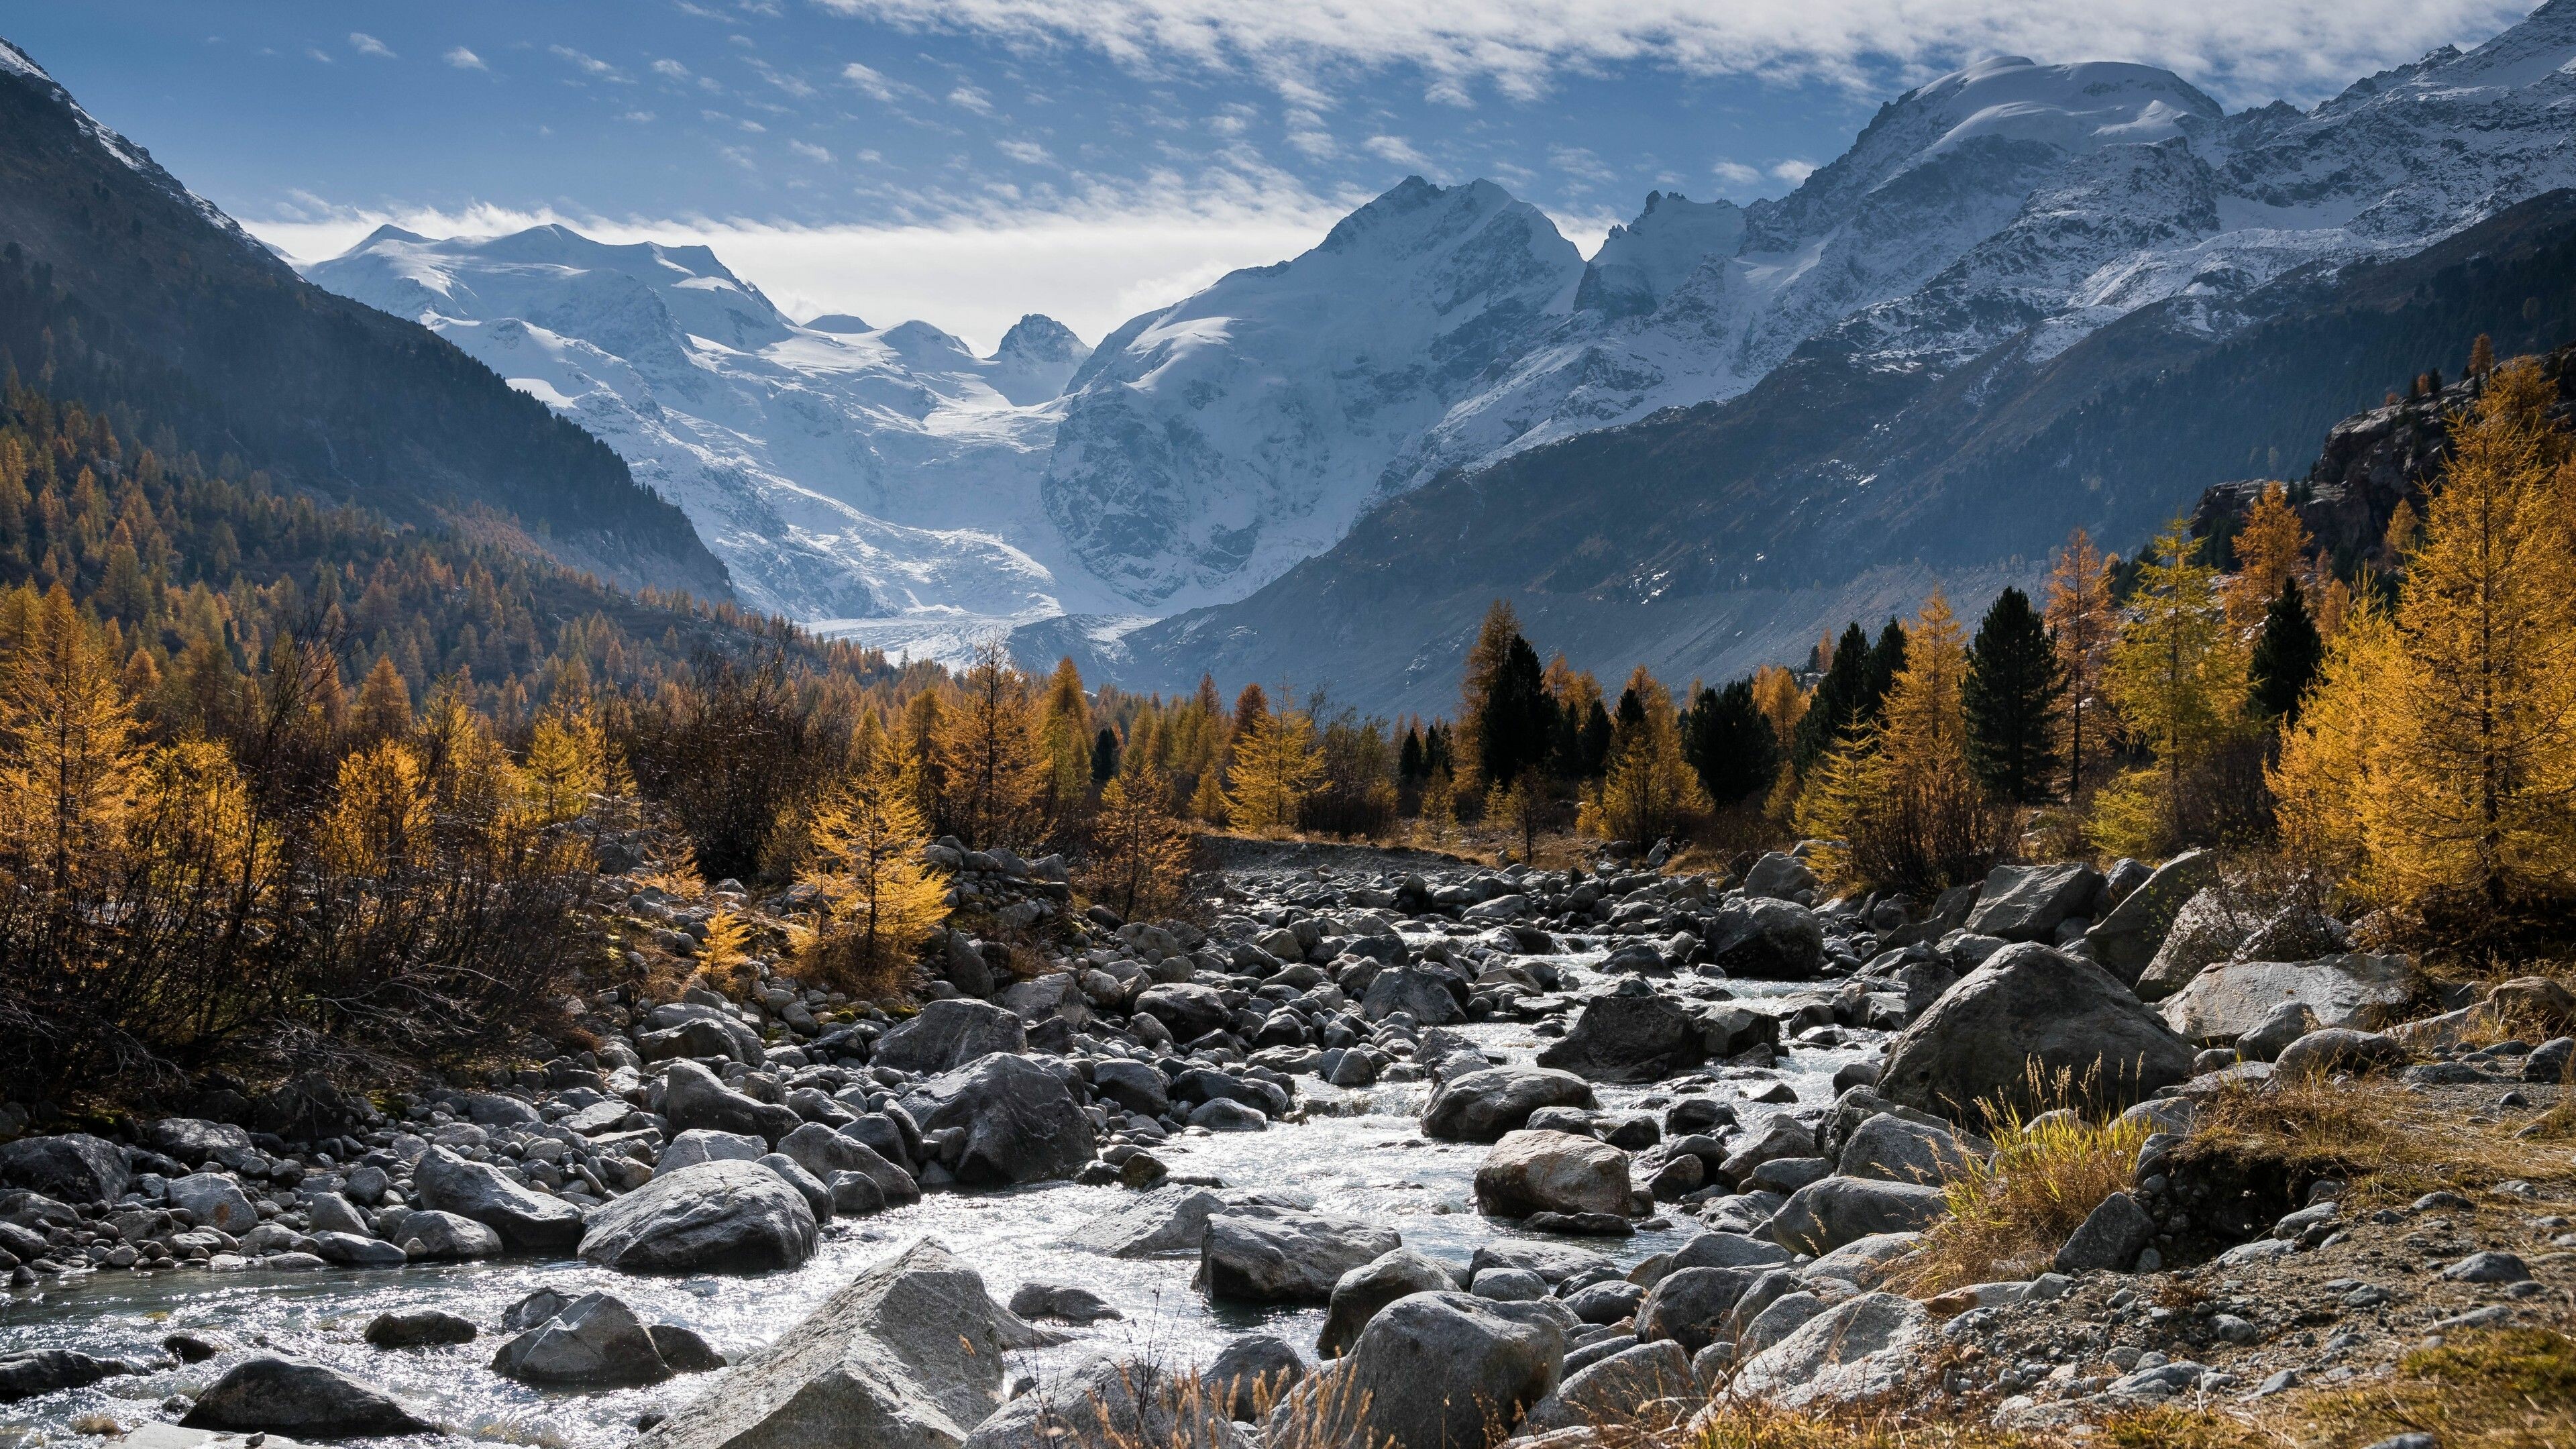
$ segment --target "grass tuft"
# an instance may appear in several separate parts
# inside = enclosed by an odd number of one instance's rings
[[[1996,1126],[1992,1159],[1971,1157],[1969,1171],[1946,1186],[1948,1215],[1926,1232],[1924,1245],[1897,1276],[1903,1290],[1921,1296],[1980,1282],[2027,1278],[2046,1270],[2063,1244],[2106,1197],[2129,1187],[2136,1157],[2151,1129],[2142,1122],[2087,1120],[2093,1082],[2064,1072],[2045,1078],[2034,1063],[2023,1095],[2030,1100],[2065,1104],[2029,1117],[2000,1094],[1979,1103],[1987,1121]]]

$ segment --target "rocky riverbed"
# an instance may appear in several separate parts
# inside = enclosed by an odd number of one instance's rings
[[[2451,1326],[2527,1321],[2565,1298],[2564,1174],[2343,1213],[2340,1181],[2230,1178],[2184,1150],[2203,1102],[2281,1074],[2388,1072],[2468,1121],[2542,1114],[2564,1081],[2576,1001],[2547,981],[2448,994],[2313,911],[2251,911],[2209,860],[2013,868],[1937,900],[1823,899],[1802,861],[1779,853],[1717,878],[1616,861],[1564,874],[1346,849],[1238,846],[1206,926],[1076,913],[1060,864],[944,845],[977,935],[944,936],[921,1007],[896,1016],[757,970],[737,994],[604,992],[578,1003],[586,1044],[492,1080],[366,1101],[312,1079],[87,1133],[28,1131],[0,1147],[0,1443],[126,1434],[138,1445],[376,1437],[554,1444],[836,1442],[858,1422],[903,1422],[905,1443],[1040,1444],[1077,1400],[1174,1439],[1430,1443],[1503,1421],[1542,1434],[1654,1405],[1685,1418],[1722,1385],[1786,1402],[1937,1393],[2006,1419],[2055,1423],[2178,1395],[2253,1394],[2384,1370],[2391,1346]],[[1961,1105],[2017,1089],[2029,1062],[2110,1069],[2102,1104],[2137,1124],[2137,1170],[2039,1274],[1912,1298],[1884,1290],[1947,1210],[1942,1188],[1995,1149]],[[735,891],[692,902],[613,878],[600,894],[639,954],[686,959],[713,909],[761,910]],[[1213,1396],[1171,1387],[1190,1369],[1212,1374]]]

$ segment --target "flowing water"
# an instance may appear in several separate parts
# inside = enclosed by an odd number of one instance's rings
[[[473,1440],[552,1446],[603,1446],[630,1442],[638,1415],[668,1409],[707,1389],[714,1376],[685,1376],[651,1388],[581,1393],[532,1389],[488,1371],[501,1311],[541,1285],[570,1294],[603,1289],[626,1299],[646,1321],[684,1324],[735,1358],[770,1344],[858,1271],[920,1237],[935,1238],[981,1272],[997,1302],[1028,1281],[1090,1288],[1125,1316],[1076,1331],[1066,1346],[1015,1356],[1014,1375],[1042,1375],[1091,1351],[1201,1364],[1234,1334],[1276,1332],[1310,1356],[1322,1309],[1213,1306],[1190,1287],[1194,1259],[1120,1260],[1070,1249],[1062,1241],[1079,1224],[1134,1200],[1124,1189],[1054,1183],[988,1193],[937,1193],[910,1207],[826,1226],[818,1255],[797,1270],[756,1276],[638,1277],[567,1259],[288,1273],[99,1273],[0,1305],[0,1351],[59,1346],[97,1355],[160,1359],[160,1339],[179,1330],[328,1364],[385,1387],[420,1413]],[[1310,1120],[1246,1134],[1180,1134],[1156,1152],[1178,1173],[1216,1175],[1229,1187],[1310,1195],[1318,1210],[1393,1226],[1409,1246],[1461,1267],[1481,1243],[1521,1234],[1475,1213],[1471,1186],[1483,1146],[1425,1140],[1417,1128],[1428,1084],[1391,1084],[1347,1093],[1300,1078]],[[170,1368],[0,1409],[0,1447],[75,1440],[74,1421],[103,1414],[129,1427],[166,1416],[161,1401],[208,1386],[237,1354],[201,1365]],[[478,1323],[485,1337],[463,1346],[381,1352],[359,1337],[378,1312],[441,1309]],[[1870,1052],[1857,1037],[1839,1049],[1794,1051],[1779,1072],[1807,1105],[1831,1101],[1834,1069]],[[1623,1266],[1678,1245],[1689,1230],[1680,1217],[1624,1240],[1565,1240],[1606,1252]],[[1484,1023],[1462,1029],[1490,1054],[1526,1063],[1541,1043],[1524,1024]],[[1671,1093],[1669,1088],[1602,1087],[1605,1109]],[[1584,986],[1598,986],[1589,955],[1551,958]],[[1765,983],[1737,983],[1739,996],[1766,992]]]

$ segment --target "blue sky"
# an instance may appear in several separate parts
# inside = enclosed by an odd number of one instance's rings
[[[986,348],[1021,310],[1056,314],[1090,338],[1235,266],[1275,260],[1313,243],[1334,218],[1412,171],[1446,183],[1485,175],[1545,209],[1586,249],[1655,188],[1743,200],[1778,194],[1845,146],[1882,100],[1931,75],[1992,53],[2164,63],[2235,107],[2281,97],[2305,104],[2444,41],[2474,44],[2528,8],[2511,0],[1244,0],[444,0],[437,5],[270,0],[0,0],[0,31],[195,188],[293,254],[328,256],[388,218],[425,232],[494,231],[554,218],[613,239],[703,240],[795,314],[850,310],[881,324],[923,316]]]

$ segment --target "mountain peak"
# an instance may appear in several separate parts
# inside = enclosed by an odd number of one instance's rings
[[[862,334],[876,330],[857,315],[836,312],[817,315],[803,324],[807,330],[835,334]]]
[[[1068,326],[1043,314],[1031,313],[1025,315],[1006,332],[994,355],[994,361],[1016,356],[1049,361],[1070,359],[1079,360],[1077,354],[1087,356],[1090,350]]]
[[[1693,202],[1679,192],[1652,191],[1635,221],[1611,228],[1588,265],[1573,306],[1620,317],[1648,312],[1707,258],[1732,256],[1744,234],[1744,210],[1729,201]]]

